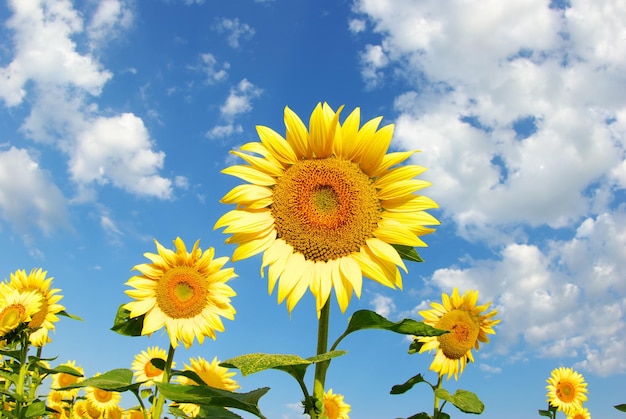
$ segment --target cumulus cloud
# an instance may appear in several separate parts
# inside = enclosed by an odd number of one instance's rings
[[[257,98],[261,95],[262,90],[254,85],[246,79],[240,81],[238,85],[230,89],[230,93],[225,102],[220,108],[221,115],[227,119],[231,119],[241,114],[249,112],[252,108],[252,100]]]
[[[391,313],[395,312],[396,308],[395,304],[392,298],[385,296],[381,294],[376,294],[370,303],[374,306],[374,311],[384,317],[388,317]]]
[[[219,64],[217,59],[212,53],[202,53],[200,56],[200,63],[192,66],[187,67],[191,70],[200,72],[206,76],[205,81],[209,84],[214,84],[226,80],[228,76],[228,69],[230,68],[230,64],[226,62]]]
[[[34,224],[47,233],[60,228],[68,228],[67,211],[65,198],[48,173],[40,167],[37,161],[31,156],[27,150],[12,147],[5,151],[0,151],[0,215],[2,219],[6,220],[21,233],[27,233],[28,227]]]
[[[238,18],[233,19],[223,18],[214,24],[213,29],[220,33],[226,33],[229,46],[233,48],[238,48],[240,44],[240,40],[250,40],[255,33],[255,30],[247,24],[240,22]]]
[[[469,256],[458,265],[436,270],[430,283],[449,293],[454,286],[481,290],[481,299],[492,300],[504,319],[499,327],[497,352],[510,355],[518,345],[540,357],[570,357],[584,367],[602,375],[626,371],[623,359],[626,300],[626,286],[617,273],[624,271],[626,226],[621,198],[626,182],[626,98],[623,94],[626,65],[625,28],[626,4],[588,0],[558,3],[540,0],[474,3],[459,1],[448,3],[407,0],[355,0],[354,11],[368,23],[352,31],[371,30],[379,39],[369,37],[360,54],[363,80],[370,87],[383,86],[389,76],[404,81],[407,89],[396,97],[395,146],[423,151],[414,156],[414,162],[429,167],[425,175],[434,185],[427,192],[441,205],[444,220],[454,223],[460,236],[471,242],[485,245],[495,256],[486,260]]]
[[[226,124],[228,125],[217,125],[212,128],[206,132],[206,137],[210,139],[221,139],[229,137],[235,134],[243,133],[243,127],[240,125]]]
[[[109,184],[134,194],[165,199],[171,197],[171,180],[159,176],[158,172],[163,166],[164,153],[156,151],[142,120],[133,114],[102,114],[94,101],[112,75],[96,58],[95,51],[81,52],[75,39],[85,39],[91,48],[97,48],[105,41],[116,35],[119,30],[127,28],[133,22],[130,6],[122,0],[100,0],[86,26],[82,17],[67,0],[51,2],[23,1],[14,0],[8,4],[13,13],[6,25],[13,33],[13,57],[5,67],[0,68],[0,98],[8,108],[24,104],[29,112],[20,128],[27,138],[39,143],[46,143],[62,153],[68,162],[68,171],[79,193],[74,202],[94,199],[96,185]]]

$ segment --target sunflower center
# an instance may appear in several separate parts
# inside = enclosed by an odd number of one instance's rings
[[[335,419],[339,417],[339,408],[334,400],[325,400],[324,403],[324,413],[328,419]]]
[[[556,394],[559,399],[564,402],[568,403],[572,402],[575,398],[576,394],[576,390],[574,386],[571,382],[565,381],[563,382],[559,382],[556,387]]]
[[[60,373],[59,375],[58,382],[59,387],[65,387],[75,383],[78,381],[78,377],[68,374],[64,373]]]
[[[160,279],[156,288],[156,300],[159,307],[169,318],[191,318],[201,313],[206,306],[208,293],[205,277],[196,270],[187,266],[176,266],[166,271],[162,278]]]
[[[6,332],[10,331],[16,328],[24,319],[26,315],[25,309],[23,305],[19,304],[12,304],[4,308],[0,314],[0,330]]]
[[[319,261],[327,261],[340,258],[359,251],[378,226],[381,210],[377,192],[370,178],[355,164],[349,161],[331,157],[326,159],[301,160],[287,169],[274,187],[271,211],[274,218],[278,237],[283,239],[308,260]]]
[[[440,349],[448,359],[459,359],[465,355],[475,344],[480,330],[480,326],[477,320],[467,311],[458,309],[454,309],[444,314],[441,318],[435,325],[436,328],[449,331],[450,333],[444,334],[438,337]]]
[[[147,377],[150,378],[156,377],[163,373],[163,370],[160,369],[155,366],[152,362],[152,360],[150,360],[145,364],[144,368],[144,372]]]
[[[36,328],[41,327],[48,313],[48,299],[42,295],[42,302],[41,309],[31,317],[31,321],[29,324],[29,328]]]
[[[100,403],[106,403],[112,400],[113,396],[112,392],[96,388],[93,393],[95,400],[96,400]]]

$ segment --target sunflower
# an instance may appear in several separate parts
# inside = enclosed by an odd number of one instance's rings
[[[56,329],[54,323],[59,320],[57,314],[66,308],[58,303],[63,297],[59,295],[60,289],[51,289],[52,277],[46,278],[47,272],[40,269],[32,269],[28,275],[25,270],[18,270],[10,275],[11,279],[10,283],[15,289],[26,291],[33,291],[40,295],[42,302],[40,309],[32,318],[29,324],[30,328],[37,329],[30,336],[30,341],[35,347],[40,347],[50,342],[49,331]]]
[[[587,400],[587,384],[581,374],[570,368],[559,367],[553,370],[550,377],[547,381],[547,394],[548,402],[559,410],[568,415],[576,411],[582,410],[582,403]]]
[[[349,413],[351,409],[350,405],[344,402],[344,396],[339,394],[334,394],[331,388],[324,394],[323,401],[323,409],[321,419],[349,419]]]
[[[176,347],[179,341],[183,342],[186,348],[190,348],[195,336],[202,345],[205,336],[216,339],[215,331],[225,331],[221,318],[234,319],[235,310],[230,303],[230,297],[237,295],[225,282],[237,276],[232,268],[222,269],[228,257],[214,258],[214,249],[210,248],[203,252],[198,246],[200,241],[195,242],[192,250],[188,253],[183,239],[177,238],[174,242],[176,250],[166,249],[155,239],[158,254],[148,253],[143,255],[153,262],[136,265],[133,269],[139,271],[141,275],[134,276],[125,283],[135,289],[125,291],[128,295],[136,300],[125,305],[132,318],[144,315],[142,334],[148,335],[165,326],[169,336],[172,347]]]
[[[232,257],[234,262],[263,252],[261,275],[268,266],[268,291],[272,293],[278,280],[278,303],[286,302],[289,313],[309,288],[315,297],[318,314],[327,301],[333,288],[342,313],[346,310],[353,292],[360,298],[363,275],[391,288],[403,286],[398,266],[407,272],[396,246],[427,246],[419,237],[435,230],[425,227],[440,223],[424,210],[438,207],[431,199],[415,193],[431,183],[413,178],[426,169],[417,165],[396,166],[412,156],[414,151],[386,153],[392,140],[393,124],[377,129],[382,117],[369,120],[360,129],[360,111],[357,107],[345,120],[342,126],[339,122],[341,107],[336,113],[326,103],[318,104],[312,113],[308,130],[298,116],[289,108],[285,108],[286,139],[268,127],[257,126],[260,142],[247,143],[234,153],[249,164],[227,167],[222,173],[238,177],[249,183],[236,186],[222,198],[221,203],[238,205],[218,220],[214,228],[226,227],[223,233],[232,234],[226,241],[237,245]]]
[[[591,416],[587,408],[583,408],[581,409],[573,410],[568,414],[567,419],[591,419]]]
[[[237,373],[230,372],[228,368],[219,366],[220,361],[215,356],[211,362],[201,357],[194,359],[190,359],[190,365],[184,364],[185,371],[191,371],[197,374],[204,382],[207,386],[230,391],[234,391],[240,388],[239,384],[231,378]],[[189,416],[193,417],[197,416],[200,410],[200,406],[189,403],[179,403],[178,407]],[[186,385],[199,385],[193,380],[183,376],[178,376],[178,383]]]
[[[165,362],[167,358],[167,354],[164,349],[156,347],[149,347],[146,351],[142,351],[140,354],[136,355],[132,364],[131,368],[134,372],[134,376],[137,382],[145,382],[145,385],[152,385],[152,383],[162,381],[164,371],[153,365],[151,361],[155,359]],[[173,361],[171,368],[175,368],[175,364]]]
[[[83,380],[85,378],[62,372],[53,375],[51,388],[55,390],[61,388],[77,383]],[[62,390],[58,390],[64,400],[68,400],[76,397],[80,389],[81,388],[72,388],[74,389]],[[72,368],[84,376],[84,371],[82,367],[76,365],[76,361],[69,361],[65,363],[60,366]]]
[[[496,334],[492,327],[501,321],[492,319],[497,314],[496,310],[483,314],[489,307],[491,303],[476,306],[479,292],[477,290],[467,291],[461,296],[455,286],[451,295],[442,294],[442,304],[434,302],[430,304],[432,309],[418,312],[424,319],[424,323],[439,329],[451,332],[435,337],[419,337],[417,341],[423,344],[418,352],[422,353],[431,350],[437,350],[430,369],[442,376],[447,374],[448,380],[453,374],[458,380],[458,374],[462,373],[468,361],[474,362],[471,348],[479,349],[480,342],[489,343],[488,334]]]
[[[88,404],[97,410],[102,413],[105,413],[108,418],[108,412],[115,410],[118,406],[121,399],[121,396],[119,392],[105,390],[89,386],[85,388],[85,393]],[[92,416],[91,411],[88,415]],[[94,376],[100,375],[99,373]]]
[[[32,321],[32,319],[39,311],[42,304],[42,300],[40,295],[34,291],[22,291],[15,288],[6,282],[0,283],[0,336],[6,335],[17,328],[20,324]]]

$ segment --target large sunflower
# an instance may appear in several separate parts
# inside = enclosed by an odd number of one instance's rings
[[[286,139],[268,127],[257,126],[260,141],[243,145],[240,151],[231,151],[249,164],[227,167],[223,172],[249,182],[235,187],[221,199],[222,203],[238,205],[217,221],[215,228],[226,227],[224,232],[232,235],[226,242],[237,244],[233,257],[233,262],[263,252],[261,274],[268,267],[268,289],[271,294],[278,280],[278,303],[285,300],[290,313],[308,288],[315,295],[318,314],[326,302],[333,287],[342,313],[347,308],[353,291],[360,298],[363,275],[389,287],[402,287],[402,279],[398,267],[406,268],[395,245],[409,247],[426,245],[419,237],[435,230],[427,227],[439,222],[424,210],[438,207],[434,200],[415,193],[431,183],[413,178],[426,169],[415,165],[397,166],[413,155],[414,151],[387,153],[392,138],[393,124],[377,129],[382,117],[372,119],[360,127],[360,111],[357,107],[340,125],[339,120],[341,108],[336,113],[326,104],[318,104],[311,116],[308,130],[298,116],[286,106],[285,111]]]
[[[133,276],[125,283],[135,289],[125,291],[127,295],[137,300],[124,305],[130,312],[130,317],[134,318],[146,314],[143,323],[142,334],[150,334],[165,326],[172,346],[176,347],[181,340],[187,349],[192,345],[195,336],[201,344],[206,336],[216,339],[215,331],[225,331],[221,318],[234,319],[235,310],[229,299],[237,293],[225,282],[237,276],[232,268],[221,269],[229,259],[226,257],[214,258],[214,251],[212,247],[203,252],[198,246],[200,241],[195,242],[192,250],[188,253],[183,239],[177,238],[174,241],[176,252],[165,248],[155,239],[158,254],[148,253],[143,255],[153,262],[136,265],[133,269],[139,271],[142,275]]]
[[[549,403],[561,411],[568,415],[576,411],[582,410],[582,403],[587,400],[587,384],[581,374],[571,368],[560,367],[553,370],[550,377],[547,381],[547,398]]]
[[[82,377],[62,372],[53,375],[51,388],[55,390],[61,388],[69,386],[77,383],[83,381],[84,377]],[[80,389],[81,388],[74,388],[67,390],[57,390],[64,400],[68,400],[76,397]],[[76,361],[69,361],[66,363],[60,365],[62,366],[72,368],[84,376],[84,369],[81,367],[76,365]]]
[[[344,396],[339,394],[334,394],[331,388],[324,394],[323,401],[323,409],[321,417],[323,419],[349,419],[349,413],[351,409],[350,405],[344,402]]]
[[[121,394],[118,392],[105,390],[89,386],[85,388],[86,399],[89,404],[102,413],[105,413],[107,418],[109,412],[117,408],[119,403],[121,400]],[[101,374],[97,373],[94,377],[96,377]]]
[[[575,409],[571,411],[570,412],[567,417],[567,419],[591,419],[591,416],[587,408],[582,408],[580,409]]]
[[[32,319],[39,311],[42,304],[42,300],[40,295],[34,291],[21,291],[3,281],[0,285],[0,337],[4,336],[17,328],[20,324],[32,321]]]
[[[51,289],[53,277],[46,278],[47,272],[40,268],[38,269],[32,269],[28,275],[25,270],[18,270],[10,275],[11,279],[10,284],[18,290],[30,291],[34,291],[41,296],[42,302],[40,309],[32,318],[29,327],[38,329],[30,335],[30,341],[34,346],[41,347],[50,341],[49,336],[49,331],[56,329],[54,324],[59,320],[57,314],[66,308],[58,303],[63,297],[59,295],[60,289]]]
[[[437,350],[435,357],[429,368],[442,376],[447,374],[448,380],[453,374],[458,380],[458,374],[462,373],[468,361],[474,362],[471,348],[478,350],[481,342],[490,342],[486,334],[496,334],[492,327],[501,321],[492,319],[497,314],[496,310],[483,314],[489,307],[491,302],[477,307],[478,290],[467,291],[461,296],[455,286],[451,295],[442,294],[442,304],[435,302],[430,303],[432,309],[419,312],[425,323],[439,329],[449,331],[449,333],[434,337],[419,337],[418,341],[423,344],[418,352],[422,353],[431,350]]]

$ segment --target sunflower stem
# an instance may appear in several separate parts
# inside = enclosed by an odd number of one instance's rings
[[[175,349],[170,342],[165,368],[163,372],[162,383],[169,383],[172,365]],[[158,394],[154,408],[152,418],[155,419],[160,419],[165,399],[162,393],[158,391],[158,387],[157,389]]]
[[[439,416],[440,411],[439,408],[439,403],[440,401],[438,397],[437,398],[436,390],[440,388],[442,383],[442,374],[438,374],[438,380],[436,385],[433,389],[435,394],[434,399],[434,408],[433,419],[437,419]]]
[[[328,344],[328,335],[330,311],[330,301],[327,300],[320,313],[318,325],[317,355],[323,354],[327,352]],[[314,381],[313,396],[319,407],[323,401],[326,373],[329,365],[329,361],[315,363],[315,372]],[[316,408],[313,412],[309,412],[310,418],[317,418],[319,413]]]

